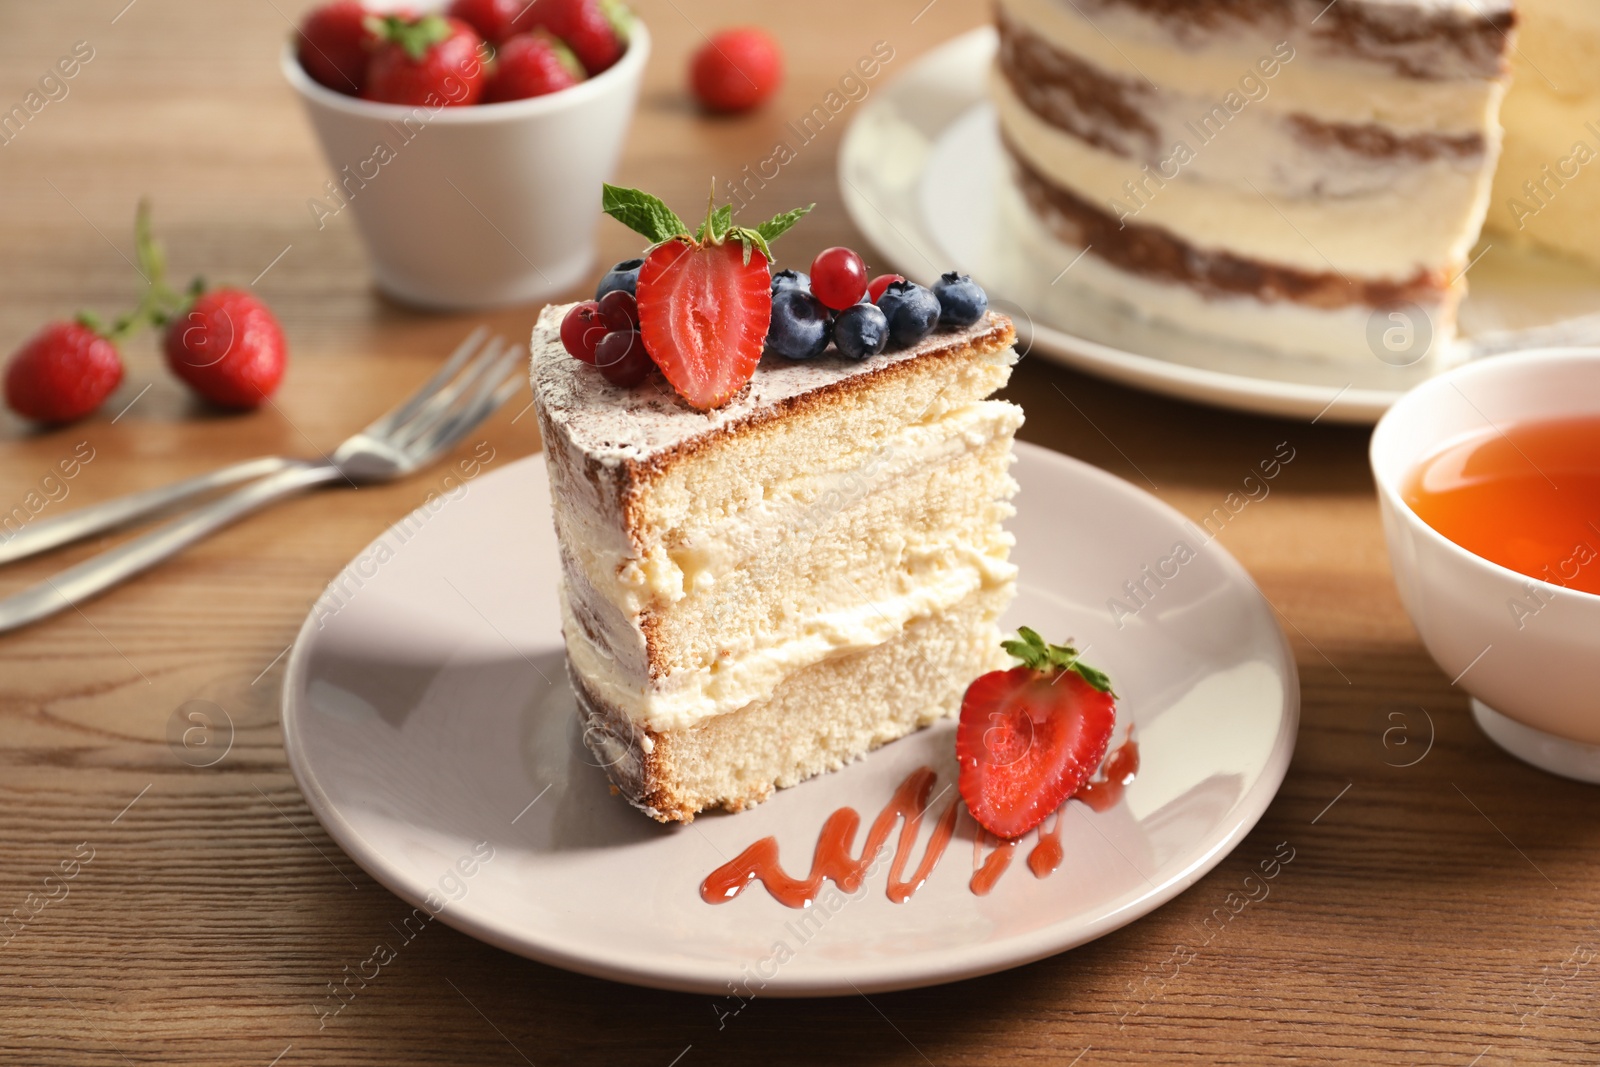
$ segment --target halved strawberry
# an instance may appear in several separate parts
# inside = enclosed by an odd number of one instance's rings
[[[641,333],[646,351],[679,395],[700,411],[726,404],[753,376],[763,351],[772,311],[769,245],[811,208],[784,213],[755,228],[733,226],[732,206],[708,204],[706,220],[692,236],[679,217],[659,199],[639,191],[606,185],[603,194],[604,211],[655,242],[640,269],[636,290]]]
[[[706,410],[725,404],[753,375],[762,355],[772,310],[770,273],[766,256],[755,250],[747,257],[738,241],[701,245],[686,237],[660,244],[647,256],[639,274],[637,292],[641,329],[647,351],[677,392],[696,409]]]
[[[1006,651],[1024,662],[1022,666],[983,675],[970,685],[963,699],[956,739],[959,791],[975,819],[988,831],[1004,838],[1015,838],[1034,828],[1081,788],[1102,762],[1115,726],[1115,694],[1106,675],[1082,663],[1071,646],[1047,645],[1037,633],[1026,627],[1019,629],[1019,640],[1005,642]]]

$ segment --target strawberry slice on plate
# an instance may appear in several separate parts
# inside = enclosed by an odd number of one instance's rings
[[[638,273],[637,300],[641,334],[646,351],[679,395],[697,410],[709,410],[729,402],[753,376],[762,354],[772,313],[770,244],[811,208],[790,211],[751,229],[733,225],[731,204],[718,208],[708,203],[707,218],[694,234],[661,200],[640,191],[607,185],[602,199],[605,212],[655,242]]]
[[[1035,631],[1020,627],[1018,640],[1004,642],[1006,651],[1022,661],[1022,666],[982,675],[969,686],[962,703],[956,737],[959,791],[973,816],[984,828],[1002,838],[1015,838],[1033,829],[1081,788],[1103,761],[1115,726],[1115,694],[1106,675],[1082,663],[1073,647],[1046,644]]]

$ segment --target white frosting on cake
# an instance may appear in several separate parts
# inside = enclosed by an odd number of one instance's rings
[[[571,357],[559,343],[559,320],[570,305],[545,307],[536,326],[532,348],[533,373],[546,415],[565,430],[573,444],[594,460],[608,464],[644,461],[707,433],[732,426],[794,398],[907,361],[950,344],[953,334],[938,330],[916,346],[883,354],[863,362],[830,356],[803,363],[766,356],[748,387],[724,406],[707,412],[698,412],[677,396],[663,379],[655,378],[640,387],[619,387],[606,382],[597,372]],[[970,332],[978,332],[998,321],[992,314]]]

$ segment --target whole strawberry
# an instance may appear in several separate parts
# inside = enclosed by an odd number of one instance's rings
[[[205,399],[225,408],[254,409],[275,392],[285,368],[286,348],[283,333],[271,311],[253,295],[239,289],[223,288],[199,294],[187,311],[174,316],[167,324],[163,345],[169,369]]]
[[[484,41],[470,25],[460,19],[431,14],[416,18],[392,15],[368,20],[380,42],[368,65],[366,86],[361,96],[371,101],[416,106],[464,106],[479,103],[487,78]]]
[[[512,36],[516,31],[513,24],[516,17],[527,5],[527,0],[453,0],[446,11],[448,15],[468,23],[485,40],[497,46]]]
[[[753,229],[734,226],[732,205],[708,209],[707,218],[695,234],[658,197],[608,184],[603,187],[603,211],[655,242],[640,268],[636,290],[638,320],[645,350],[679,395],[697,410],[708,410],[726,403],[751,379],[761,358],[772,314],[770,242],[789,229],[810,207],[784,213]]]
[[[515,26],[518,33],[543,28],[564,41],[576,55],[589,75],[594,76],[614,65],[625,51],[631,16],[621,4],[605,0],[533,0],[517,18]]]
[[[360,95],[365,83],[368,58],[377,40],[367,25],[369,14],[358,0],[336,0],[312,10],[301,23],[296,40],[298,60],[308,75],[327,88],[349,95]]]
[[[498,50],[496,68],[487,85],[483,102],[501,102],[545,95],[576,84],[584,79],[584,71],[574,55],[564,44],[543,30],[514,36],[505,41]]]
[[[4,384],[6,404],[20,416],[44,423],[67,423],[84,417],[96,410],[117,387],[123,378],[123,366],[116,344],[82,321],[50,323],[15,352],[6,369]]]
[[[1016,838],[1037,826],[1083,786],[1103,760],[1115,725],[1115,697],[1108,676],[1082,663],[1075,648],[1046,644],[1034,630],[1020,627],[1018,640],[1004,642],[1005,650],[1022,661],[1022,666],[983,675],[971,684],[963,697],[956,737],[959,790],[972,815],[986,829],[1002,838]]]
[[[693,56],[690,72],[691,89],[703,106],[712,111],[729,113],[749,110],[763,103],[775,93],[783,78],[782,53],[776,41],[763,30],[754,27],[725,30],[714,35]]]

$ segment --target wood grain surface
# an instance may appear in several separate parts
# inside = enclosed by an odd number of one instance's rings
[[[806,1002],[758,1001],[720,1028],[712,999],[629,988],[533,964],[436,925],[325,1027],[315,1010],[332,982],[408,910],[339,851],[311,816],[285,766],[277,717],[283,653],[322,587],[355,552],[434,490],[444,468],[389,486],[306,497],[231,529],[145,579],[0,643],[0,915],[16,916],[0,935],[0,1062],[8,1064],[641,1064],[1274,1063],[1475,1064],[1596,1062],[1600,791],[1540,774],[1500,753],[1471,724],[1465,695],[1433,666],[1404,615],[1389,576],[1361,429],[1272,421],[1145,396],[1028,359],[1008,393],[1028,410],[1024,437],[1105,467],[1199,519],[1286,441],[1296,459],[1221,535],[1279,611],[1302,672],[1304,721],[1289,779],[1258,828],[1211,874],[1157,913],[1079,950],[1006,973],[931,990]],[[0,6],[0,110],[20,101],[79,40],[91,43],[93,60],[0,151],[0,345],[9,351],[44,321],[86,306],[115,313],[136,291],[129,260],[133,206],[148,195],[176,274],[254,285],[282,317],[293,349],[290,372],[273,405],[247,417],[221,417],[190,403],[146,336],[129,346],[127,380],[101,414],[75,427],[41,433],[0,415],[0,512],[40,499],[43,516],[264,453],[309,454],[328,447],[413,388],[476,320],[524,337],[535,307],[478,316],[420,316],[375,295],[350,218],[317,229],[306,205],[328,177],[303,116],[277,69],[279,49],[304,0],[8,2]],[[723,0],[639,0],[657,43],[620,176],[684,205],[699,202],[708,179],[766,159],[788,120],[810,110],[880,40],[894,50],[883,79],[989,14],[977,0],[752,5]],[[696,114],[682,88],[687,57],[707,30],[755,19],[776,30],[792,65],[780,98],[755,117],[715,122]],[[782,250],[794,263],[833,243],[861,243],[840,207],[833,164],[849,108],[760,192],[773,211],[813,200],[820,206]],[[213,767],[191,767],[168,740],[170,727],[195,700],[221,705],[236,728],[231,751]],[[1285,841],[1295,856],[1271,888],[1202,947],[1196,927]],[[486,441],[501,465],[539,447],[520,398],[460,450]],[[97,545],[7,569],[0,594],[34,583]],[[598,217],[606,262],[632,254],[635,238]],[[50,478],[73,455],[92,455],[69,480]]]

